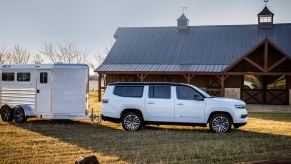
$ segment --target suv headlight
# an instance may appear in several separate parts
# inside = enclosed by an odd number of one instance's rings
[[[234,104],[235,108],[240,109],[245,109],[246,108],[245,105],[235,105]]]

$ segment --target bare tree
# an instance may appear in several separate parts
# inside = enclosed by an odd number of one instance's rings
[[[101,53],[94,55],[95,61],[96,61],[98,65],[102,64],[105,58],[105,55]]]
[[[9,54],[10,62],[14,64],[27,64],[29,62],[30,58],[30,53],[28,49],[24,48],[22,48],[18,45],[16,45],[10,52],[9,50]]]
[[[34,56],[32,60],[32,63],[35,64],[43,64],[44,62],[44,60],[41,55],[37,54],[35,55]]]
[[[56,63],[60,62],[63,63],[87,63],[87,54],[80,50],[75,44],[71,43],[67,43],[63,45],[59,44],[47,43],[45,43],[40,53],[50,60],[51,62]]]
[[[1,48],[0,51],[0,64],[9,64],[10,60],[10,56],[8,50],[5,48]]]

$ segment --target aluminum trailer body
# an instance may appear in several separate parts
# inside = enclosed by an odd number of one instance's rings
[[[51,119],[81,119],[88,118],[88,99],[89,69],[88,65],[82,64],[30,64],[20,65],[12,64],[10,65],[1,65],[0,75],[1,77],[0,89],[1,89],[0,95],[1,107],[1,114],[2,120],[8,122],[14,119],[17,122],[24,122],[29,117],[37,117]],[[17,115],[21,114],[25,116],[25,120],[17,121]]]

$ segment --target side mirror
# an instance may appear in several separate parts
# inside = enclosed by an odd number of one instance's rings
[[[194,95],[194,100],[199,101],[203,101],[204,99],[202,96],[198,95]]]

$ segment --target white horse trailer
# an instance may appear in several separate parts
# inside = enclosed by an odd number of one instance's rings
[[[51,119],[89,119],[88,114],[88,98],[89,70],[88,65],[82,64],[29,64],[25,65],[1,65],[0,75],[1,77],[1,93],[0,91],[1,97],[1,117],[3,121],[10,122],[14,120],[18,123],[25,122],[28,117],[37,117]]]

